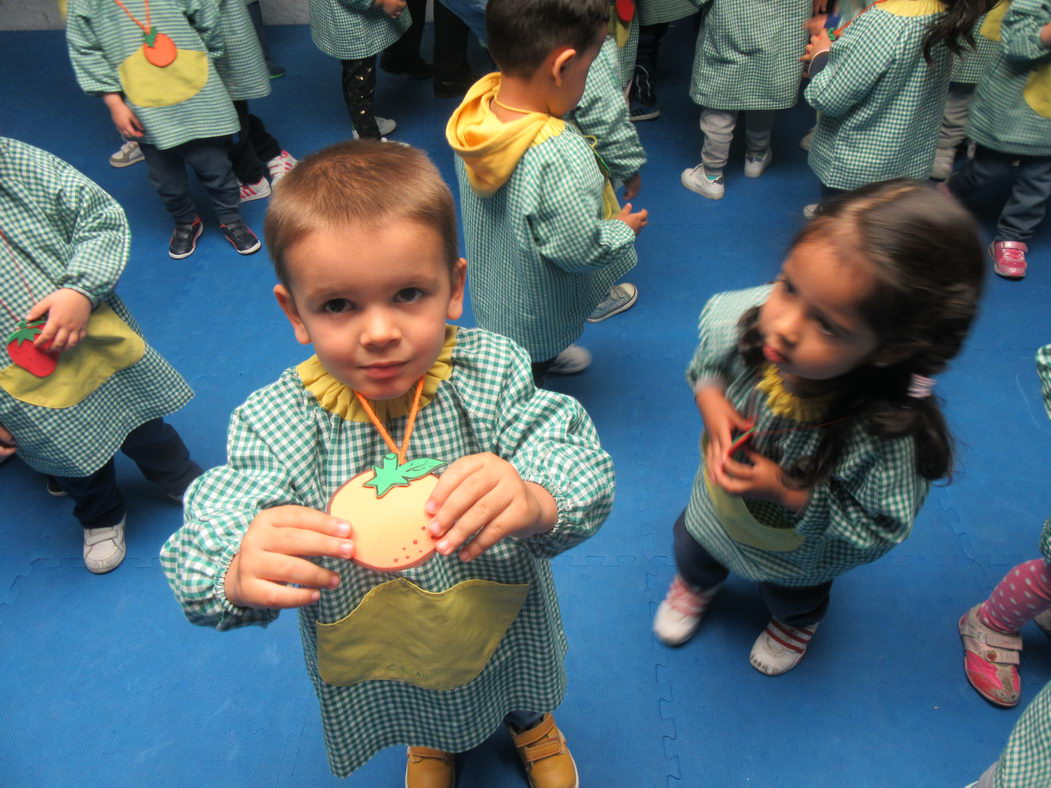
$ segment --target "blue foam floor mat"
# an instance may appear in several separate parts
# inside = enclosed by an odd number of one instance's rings
[[[652,211],[630,279],[641,289],[637,307],[584,333],[595,364],[583,375],[553,381],[553,386],[583,400],[618,468],[618,493],[614,512],[600,534],[554,562],[569,644],[569,693],[557,716],[580,766],[582,785],[610,788],[961,786],[975,779],[998,754],[1021,709],[999,710],[981,700],[964,679],[956,618],[983,598],[1011,565],[1036,557],[1039,528],[1051,509],[1047,488],[1051,435],[1033,369],[1033,352],[1051,339],[1051,236],[1044,228],[1031,245],[1031,274],[1021,283],[989,278],[982,314],[967,348],[936,388],[959,443],[955,483],[933,490],[909,540],[882,560],[837,580],[829,614],[802,665],[782,678],[763,677],[748,665],[748,651],[767,618],[754,586],[731,578],[695,639],[679,649],[663,648],[650,634],[650,619],[673,573],[670,526],[687,498],[696,463],[699,421],[682,374],[695,345],[696,316],[709,294],[771,279],[818,188],[797,144],[813,117],[804,105],[779,116],[772,167],[759,180],[743,179],[739,149],[727,170],[727,198],[715,203],[681,189],[679,171],[696,163],[700,143],[696,108],[685,95],[692,47],[689,25],[679,25],[666,38],[659,81],[662,117],[638,127],[650,158],[636,205]],[[6,723],[0,742],[0,783],[21,786],[292,786],[337,784],[325,761],[317,706],[305,675],[294,614],[284,614],[271,628],[218,633],[188,625],[167,588],[155,554],[181,520],[180,514],[119,457],[118,470],[129,504],[128,559],[111,575],[92,577],[80,562],[80,532],[66,501],[46,496],[42,479],[17,461],[0,466],[0,710]],[[116,171],[105,160],[120,142],[101,103],[80,93],[73,80],[61,32],[0,33],[6,78],[0,85],[0,133],[49,149],[95,179],[126,207],[133,230],[133,256],[118,289],[152,341],[190,382],[198,397],[172,419],[202,466],[223,462],[228,413],[252,391],[305,357],[272,299],[273,276],[265,256],[234,255],[205,209],[207,229],[195,256],[176,262],[165,255],[170,222],[141,165]],[[251,104],[286,148],[299,156],[350,136],[335,62],[314,49],[305,26],[270,28],[274,56],[289,69],[270,97]],[[456,101],[434,99],[427,84],[381,74],[376,108],[400,123],[396,138],[426,149],[453,184],[452,157],[444,142],[444,123]],[[459,788],[524,786],[507,734],[498,731],[482,747],[459,758]],[[1051,676],[1051,643],[1031,626],[1024,632],[1023,706]],[[378,754],[348,785],[401,786],[403,755],[396,747]],[[996,193],[978,207],[986,232],[997,217]],[[260,231],[266,202],[245,205],[246,221]]]

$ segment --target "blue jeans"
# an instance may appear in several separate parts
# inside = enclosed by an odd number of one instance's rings
[[[768,582],[759,582],[761,596],[772,616],[788,626],[799,627],[817,623],[825,616],[829,603],[829,594],[832,582],[828,581],[814,586],[793,587],[781,586]],[[701,590],[708,590],[722,583],[729,574],[729,570],[717,562],[696,540],[685,528],[685,510],[677,519],[673,529],[675,558],[679,574],[688,585]]]
[[[149,169],[149,180],[177,224],[190,224],[197,215],[187,180],[186,164],[191,166],[210,197],[217,217],[221,224],[229,224],[239,221],[240,189],[232,168],[229,152],[230,140],[226,136],[198,139],[164,150],[143,142],[139,143]]]

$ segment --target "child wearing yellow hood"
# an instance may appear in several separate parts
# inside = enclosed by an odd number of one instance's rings
[[[491,0],[487,7],[487,44],[501,71],[485,76],[474,85],[447,124],[447,138],[456,153],[466,251],[472,265],[472,302],[478,325],[514,339],[529,352],[538,385],[546,374],[570,374],[587,368],[591,354],[573,344],[595,307],[610,295],[610,286],[635,265],[634,239],[647,222],[647,212],[619,206],[604,164],[576,127],[560,119],[580,101],[590,66],[604,40],[609,11],[604,0]],[[633,304],[637,293],[630,287],[616,313]]]

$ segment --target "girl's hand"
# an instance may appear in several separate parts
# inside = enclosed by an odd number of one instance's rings
[[[507,536],[525,537],[550,531],[557,521],[557,508],[553,498],[542,486],[523,481],[514,466],[490,452],[464,457],[451,464],[443,474],[425,506],[425,511],[434,518],[428,529],[437,541],[436,550],[443,555],[449,555],[458,549],[461,560],[470,561]],[[460,549],[469,540],[467,546]]]
[[[110,111],[113,122],[119,134],[128,139],[141,138],[145,134],[141,122],[134,113],[126,104],[120,94],[110,93],[104,96],[104,102]]]
[[[625,200],[629,201],[635,198],[641,189],[641,173],[639,172],[623,183],[623,193]]]
[[[322,556],[347,559],[353,556],[353,544],[348,538],[352,529],[348,523],[314,509],[290,505],[264,510],[255,517],[243,536],[239,551],[228,568],[224,583],[225,594],[233,605],[241,607],[278,609],[300,607],[318,600],[321,594],[317,589],[338,587],[340,580],[338,574],[318,566],[302,556]]]
[[[47,314],[47,322],[34,341],[34,346],[51,354],[57,354],[73,348],[83,339],[86,333],[86,325],[91,314],[91,301],[79,291],[63,288],[53,292],[36,303],[29,311],[26,319],[30,322]]]
[[[804,55],[800,59],[802,62],[811,62],[817,55],[830,50],[832,43],[826,28],[822,27],[820,31],[816,34],[811,35],[810,43],[807,44]]]
[[[396,19],[403,13],[406,7],[406,0],[373,0],[374,7],[378,8],[390,17]]]
[[[615,218],[627,224],[634,232],[637,237],[648,222],[648,212],[646,209],[636,212],[632,212],[632,204],[629,202],[624,205],[619,213]]]
[[[809,491],[787,487],[784,483],[782,469],[778,464],[756,451],[746,447],[743,450],[750,464],[739,462],[727,456],[723,456],[721,461],[710,468],[710,476],[713,482],[727,493],[749,499],[775,502],[796,513],[804,507],[809,497]]]
[[[7,429],[0,425],[0,460],[3,460],[16,453],[16,442],[14,436]]]
[[[752,423],[737,412],[717,386],[705,386],[696,393],[695,400],[703,422],[708,441],[704,459],[710,478],[713,469],[721,463],[733,441],[735,431],[745,431],[751,427]]]

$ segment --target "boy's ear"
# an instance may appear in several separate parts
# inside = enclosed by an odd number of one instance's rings
[[[570,60],[577,56],[577,50],[572,48],[556,49],[551,64],[551,74],[556,86],[561,87],[563,79],[564,72]]]
[[[459,258],[455,265],[453,275],[454,276],[449,305],[447,311],[447,319],[454,320],[458,319],[462,316],[464,303],[467,261],[463,258]]]
[[[311,344],[311,340],[306,327],[302,320],[289,290],[282,284],[276,284],[273,291],[282,310],[292,325],[297,341],[305,345]]]

